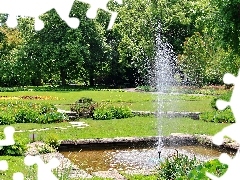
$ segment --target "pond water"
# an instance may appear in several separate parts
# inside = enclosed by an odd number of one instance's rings
[[[124,148],[119,148],[114,148],[105,150],[101,149],[84,149],[80,150],[74,149],[70,151],[63,151],[61,152],[64,156],[68,158],[81,169],[85,170],[89,173],[97,171],[106,171],[110,169],[124,170],[153,170],[159,163],[159,155],[156,148],[142,148],[138,149]],[[203,161],[218,158],[222,152],[218,150],[204,147],[200,146],[183,146],[179,147],[166,147],[161,151],[160,160],[165,158],[170,155],[173,155],[177,153],[184,154],[189,156],[189,158],[193,158],[194,156],[198,159]]]

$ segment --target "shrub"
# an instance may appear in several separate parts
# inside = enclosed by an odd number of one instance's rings
[[[57,110],[57,109],[53,104],[47,103],[43,103],[45,104],[41,104],[40,113],[41,114],[43,114],[51,112],[56,112]]]
[[[60,142],[58,136],[55,134],[48,134],[48,135],[44,141],[45,141],[46,145],[47,145],[55,149],[56,149],[60,146]]]
[[[15,122],[18,123],[36,123],[37,121],[37,117],[38,119],[39,114],[36,110],[32,109],[24,108],[23,109],[19,109],[17,113],[15,115]]]
[[[133,115],[129,107],[125,106],[118,107],[114,106],[109,106],[103,105],[95,110],[93,115],[93,119],[98,120],[104,120],[117,119],[128,118],[133,116]]]
[[[0,125],[7,125],[14,124],[15,123],[15,119],[13,115],[12,114],[12,113],[7,112],[3,111],[1,112],[0,113]]]
[[[65,117],[62,113],[56,112],[51,112],[49,113],[43,114],[38,116],[37,121],[37,122],[42,124],[53,123],[57,123],[62,122],[67,119]]]
[[[221,96],[216,96],[211,102],[211,107],[216,110],[218,110],[218,108],[216,106],[216,101],[219,99],[229,101],[232,95],[232,91],[227,91],[227,92],[220,95]]]
[[[84,117],[88,118],[89,117],[93,117],[93,113],[97,105],[91,98],[83,97],[81,98],[72,105],[70,106],[70,110],[73,111],[77,112],[78,116],[80,117]]]
[[[200,115],[200,119],[207,122],[224,123],[234,123],[235,121],[235,119],[231,110],[231,109],[228,108],[222,111],[218,110],[215,110],[211,112],[205,112],[201,114]]]
[[[133,116],[132,112],[130,108],[126,106],[116,107],[113,106],[111,107],[110,108],[113,114],[113,118],[119,119],[132,117]]]
[[[15,144],[13,145],[0,147],[0,155],[3,156],[23,156],[27,149],[27,144],[23,141],[16,137],[14,137],[15,141]],[[1,139],[5,139],[5,137],[3,133],[1,133],[0,136]]]
[[[186,155],[178,154],[178,153],[175,155],[167,157],[164,161],[160,163],[160,165],[158,173],[159,179],[163,180],[170,179],[177,179],[177,178],[186,176],[190,171],[198,166],[200,162],[194,157],[195,158],[191,159]]]
[[[191,179],[196,180],[194,179],[208,180],[209,178],[205,175],[207,171],[208,172],[211,173],[217,176],[222,176],[226,171],[228,167],[226,164],[222,164],[218,159],[213,159],[215,160],[211,160],[199,165],[188,174],[187,177],[189,179]]]
[[[37,146],[37,149],[40,154],[44,154],[48,153],[57,152],[55,151],[57,150],[52,147],[46,144],[39,146]]]
[[[112,117],[114,117],[112,112],[111,109],[110,109],[103,107],[101,108],[99,108],[94,111],[93,118],[95,120],[109,120],[114,118]]]
[[[218,108],[216,106],[216,101],[219,99],[229,101],[231,97],[232,93],[232,91],[227,91],[229,92],[224,93],[219,96],[215,97],[211,102],[211,106],[213,109],[213,111],[209,112],[205,112],[200,115],[200,119],[207,122],[224,123],[234,123],[235,121],[234,115],[233,114],[230,108],[228,106],[226,109],[222,110],[218,110]]]
[[[57,112],[57,108],[52,104],[46,103],[35,103],[18,101],[14,103],[10,102],[1,102],[0,105],[0,125],[7,124],[7,125],[15,123],[50,123],[61,122],[68,119],[68,116],[65,115],[61,113]]]

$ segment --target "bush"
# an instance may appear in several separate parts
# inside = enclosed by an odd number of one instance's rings
[[[175,155],[167,157],[164,161],[160,163],[159,171],[158,172],[158,176],[160,180],[172,179],[176,180],[175,179],[186,176],[189,172],[198,166],[200,162],[194,157],[195,158],[191,159],[186,155],[178,154],[178,153]]]
[[[111,106],[113,107],[110,107],[111,110],[113,114],[113,118],[119,119],[132,117],[133,115],[131,109],[128,107],[127,106],[117,107]]]
[[[79,117],[87,117],[85,118],[93,117],[93,113],[97,105],[91,98],[83,97],[81,98],[72,105],[70,106],[70,110],[75,112],[77,113]]]
[[[52,147],[46,144],[45,145],[37,146],[37,149],[40,154],[44,154],[48,153],[57,152],[55,151],[57,150]]]
[[[62,113],[58,112],[51,112],[49,113],[43,114],[38,116],[37,121],[37,122],[42,124],[53,123],[57,123],[62,122],[67,119],[65,117]]]
[[[94,111],[93,118],[95,120],[109,120],[114,118],[114,116],[112,110],[104,107],[100,108],[99,108]]]
[[[27,144],[18,138],[16,137],[14,137],[15,141],[15,144],[13,145],[0,147],[1,148],[0,151],[0,155],[3,156],[23,156],[27,149]],[[0,136],[1,139],[5,139],[5,137],[3,133],[1,133]]]
[[[45,141],[46,145],[47,145],[55,149],[56,149],[60,146],[60,142],[58,136],[55,134],[48,134],[48,135],[44,141]]]
[[[68,116],[65,115],[61,113],[57,112],[57,108],[52,104],[46,103],[32,103],[26,102],[18,101],[14,103],[10,102],[1,102],[0,105],[0,125],[7,124],[7,125],[15,123],[50,123],[61,122],[68,119]]]
[[[216,101],[219,99],[229,101],[232,95],[232,91],[227,91],[229,92],[224,93],[219,96],[216,96],[211,102],[211,107],[216,110],[218,110],[218,108],[216,106]]]
[[[187,175],[187,179],[189,179],[196,180],[194,179],[208,180],[209,178],[205,175],[207,171],[208,172],[211,173],[217,176],[222,176],[226,171],[228,167],[226,164],[222,164],[218,159],[213,159],[215,160],[211,160],[199,165],[194,169]]]
[[[7,112],[3,111],[1,112],[0,113],[0,125],[7,125],[14,124],[15,123],[15,119],[13,115],[12,114],[12,113]]]
[[[112,106],[103,106],[98,108],[94,111],[93,118],[93,119],[98,120],[104,120],[117,119],[128,118],[133,116],[133,115],[129,107],[125,106],[118,107]]]
[[[222,111],[218,110],[215,110],[211,112],[205,112],[201,114],[200,115],[200,119],[206,122],[224,123],[234,123],[235,121],[235,119],[231,110],[231,109],[228,108]]]
[[[209,112],[205,112],[201,114],[200,115],[200,119],[207,122],[224,123],[234,123],[235,121],[235,119],[233,114],[230,108],[228,106],[226,109],[222,110],[218,110],[218,108],[216,106],[216,101],[219,99],[229,101],[231,97],[232,93],[233,92],[229,91],[221,95],[214,98],[211,102],[211,106],[213,109],[213,111]]]
[[[37,121],[37,117],[38,119],[39,114],[36,110],[32,109],[24,108],[23,109],[19,109],[17,113],[15,115],[15,122],[18,123],[36,123]]]

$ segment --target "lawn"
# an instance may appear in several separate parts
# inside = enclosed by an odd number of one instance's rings
[[[61,140],[65,140],[70,139],[74,140],[86,138],[102,138],[125,137],[135,137],[158,136],[158,130],[157,123],[162,129],[162,135],[166,136],[172,133],[202,134],[213,135],[229,124],[220,124],[209,122],[205,122],[197,120],[193,120],[189,118],[176,118],[172,119],[164,118],[159,120],[154,117],[132,117],[134,118],[129,118],[117,120],[102,120],[82,119],[79,120],[88,124],[90,126],[83,128],[70,127],[67,129],[56,129],[53,127],[66,127],[70,125],[70,124],[66,122],[55,124],[14,124],[11,126],[15,127],[15,130],[28,130],[44,128],[51,128],[47,131],[36,131],[35,133],[37,136],[37,140],[44,140],[47,136],[52,135],[57,136]],[[16,132],[15,135],[28,141],[29,135],[33,132]],[[5,126],[0,126],[0,131],[4,131],[3,130]]]
[[[29,96],[39,96],[43,98],[42,100],[30,99],[24,99],[24,101],[37,102],[48,102],[57,105],[57,107],[65,110],[69,110],[70,106],[68,105],[73,103],[82,97],[89,97],[98,103],[119,104],[125,105],[129,106],[132,110],[147,111],[154,111],[158,108],[157,99],[157,95],[152,93],[130,92],[108,91],[79,91],[75,92],[69,91],[44,92],[29,91],[24,91],[20,92],[0,92],[0,96],[14,97]],[[211,110],[210,102],[213,96],[197,96],[181,94],[182,95],[160,95],[159,97],[164,105],[164,111],[179,111],[202,112]],[[15,100],[0,98],[0,101],[19,101],[15,99]],[[22,98],[18,100],[23,100]]]

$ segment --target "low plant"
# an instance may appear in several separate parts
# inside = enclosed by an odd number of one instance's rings
[[[224,111],[216,110],[209,112],[204,112],[201,114],[200,115],[200,119],[206,122],[224,123],[234,123],[235,121],[235,119],[232,112],[230,108],[226,108],[228,109],[222,110]]]
[[[195,158],[197,157],[191,158],[193,159],[190,158],[186,155],[178,154],[178,151],[177,153],[168,157],[162,162],[160,164],[158,172],[158,179],[163,180],[170,179],[174,180],[185,176],[192,170],[198,166],[200,162]]]
[[[216,101],[220,99],[223,100],[229,101],[232,95],[232,91],[228,91],[220,95],[213,98],[211,102],[211,107],[216,110],[218,110],[218,108],[216,106]]]
[[[218,159],[215,159],[211,160],[199,165],[195,168],[187,175],[187,179],[190,180],[195,180],[197,179],[206,180],[210,179],[206,176],[206,172],[207,172],[211,173],[218,177],[221,176],[227,171],[228,165],[224,164],[222,164]],[[185,178],[180,179],[178,180],[182,180]]]
[[[81,98],[72,105],[70,106],[70,110],[75,112],[77,113],[79,117],[84,117],[88,118],[93,116],[93,113],[97,105],[97,103],[95,103],[91,98],[85,97],[83,97]]]
[[[49,153],[56,152],[56,148],[55,150],[52,146],[47,145],[49,144],[43,144],[45,145],[41,145],[37,146],[37,149],[40,154],[44,154]]]
[[[55,134],[47,134],[49,135],[45,138],[44,142],[49,146],[55,149],[56,149],[60,146],[60,142],[58,136]]]
[[[57,108],[52,104],[46,103],[35,103],[18,101],[14,103],[12,102],[1,102],[0,105],[0,125],[8,125],[16,123],[48,123],[63,122],[64,120],[68,120],[67,116],[61,113],[57,112]]]
[[[95,110],[93,115],[93,119],[98,120],[104,120],[117,119],[128,118],[133,116],[132,112],[130,108],[126,106],[111,106],[103,105]]]

